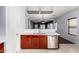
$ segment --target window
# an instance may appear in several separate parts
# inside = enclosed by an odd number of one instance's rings
[[[77,18],[75,17],[71,18],[69,18],[68,21],[68,34],[75,35],[77,35]]]

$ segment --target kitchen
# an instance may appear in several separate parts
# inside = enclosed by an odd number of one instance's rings
[[[64,29],[63,27],[68,27],[66,26],[66,23],[64,23],[64,21],[66,22],[65,20],[62,20],[62,19],[64,19],[64,18],[61,19],[60,17],[64,14],[72,11],[74,12],[73,10],[77,8],[79,8],[77,6],[73,6],[72,7],[70,6],[69,8],[68,6],[6,6],[6,40],[5,41],[6,43],[5,43],[5,52],[15,52],[16,53],[16,52],[22,52],[22,51],[26,51],[27,50],[27,53],[31,49],[35,50],[35,51],[39,49],[40,50],[41,48],[43,51],[51,51],[51,52],[56,51],[56,52],[59,51],[62,52],[63,51],[64,52],[65,48],[69,50],[68,48],[69,45],[71,47],[72,45],[70,44],[68,45],[67,44],[59,44],[59,41],[63,41],[61,39],[59,40],[59,37],[65,38],[64,39],[68,39],[69,41],[71,41],[71,42],[79,42],[74,40],[72,37],[67,37],[67,35],[65,35],[65,31],[63,30]],[[77,51],[76,48],[74,48],[76,52]],[[72,40],[70,40],[71,38],[73,39],[73,41]],[[44,43],[41,45],[42,42]],[[76,36],[73,36],[75,38]],[[26,41],[29,40],[29,42]],[[57,19],[59,18],[60,20]],[[61,22],[60,20],[62,20]],[[65,24],[65,26],[63,24]],[[43,41],[43,39],[45,40]],[[64,46],[65,48],[63,48]],[[45,50],[43,50],[44,48]],[[66,30],[67,28],[65,29]],[[75,44],[72,44],[75,45]],[[75,46],[72,46],[75,47]],[[66,10],[64,11],[64,10]],[[68,33],[66,32],[68,34]],[[26,39],[28,39],[26,40]],[[32,39],[34,39],[32,40]],[[35,43],[35,42],[37,42]],[[32,46],[32,45],[34,45]],[[50,49],[52,49],[50,50]],[[62,49],[64,49],[62,50]],[[76,13],[76,12],[75,12]],[[75,15],[74,15],[75,16]],[[69,18],[69,17],[68,17]],[[66,18],[67,19],[67,18]],[[62,21],[63,21],[63,22]],[[75,32],[75,31],[74,31]],[[63,32],[64,32],[64,33]],[[62,34],[63,33],[63,34]],[[70,36],[70,35],[69,35]],[[77,40],[77,39],[76,39]],[[41,42],[41,43],[40,43]],[[66,45],[66,46],[65,45]],[[72,49],[72,48],[71,48]],[[28,49],[28,50],[27,49]],[[54,49],[54,50],[53,49]],[[52,51],[51,50],[52,50]],[[68,51],[67,52],[68,52]]]
[[[24,33],[23,31],[19,34],[21,37],[21,48],[24,49],[52,49],[50,48],[55,49],[59,48],[58,39],[59,34],[56,32],[57,28],[57,24],[54,19],[53,19],[49,16],[52,15],[53,11],[52,12],[52,7],[48,8],[50,7],[46,8],[48,7],[26,7],[26,12],[27,10],[26,14],[27,12],[26,16],[28,17],[29,16],[28,20],[24,20],[27,21],[28,21],[28,28],[26,28],[27,27],[27,23],[25,21],[25,26],[26,26],[24,32],[25,31]]]

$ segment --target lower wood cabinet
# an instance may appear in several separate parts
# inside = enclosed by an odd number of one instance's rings
[[[46,49],[47,47],[47,36],[43,35],[39,35],[39,48],[42,49]]]
[[[4,53],[4,43],[1,43],[0,46],[0,53]]]
[[[47,36],[45,35],[21,35],[21,48],[24,49],[46,49],[47,47]]]
[[[32,48],[37,49],[39,48],[39,36],[35,35],[37,36],[32,36],[31,41],[31,48],[34,49]]]
[[[31,48],[31,44],[30,44],[31,42],[31,38],[30,37],[25,35],[21,35],[21,48],[26,49],[27,48]]]

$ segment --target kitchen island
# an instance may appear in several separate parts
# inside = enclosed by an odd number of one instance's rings
[[[32,33],[34,34],[27,33],[29,34],[24,33],[22,34],[21,35],[21,48],[24,49],[55,49],[59,48],[58,39],[59,34],[57,33],[49,34],[48,32],[47,34],[43,33]]]

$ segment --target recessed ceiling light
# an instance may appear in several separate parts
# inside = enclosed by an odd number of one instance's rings
[[[42,23],[45,23],[43,20]]]

